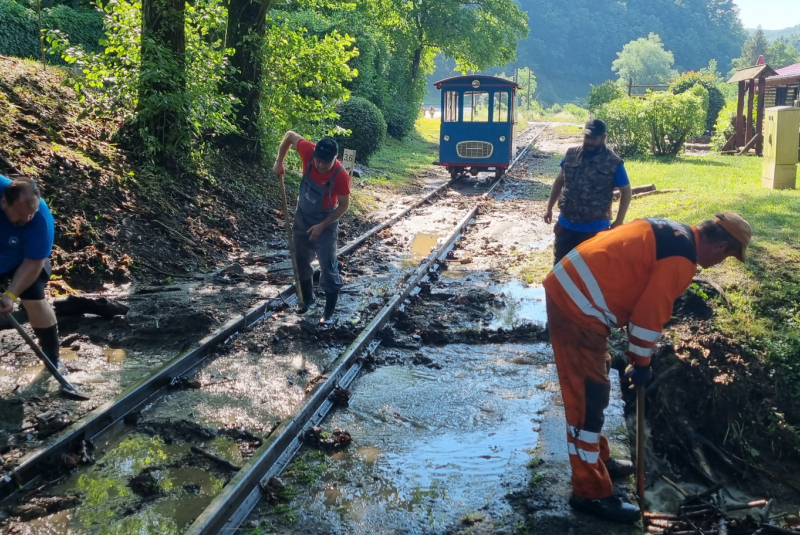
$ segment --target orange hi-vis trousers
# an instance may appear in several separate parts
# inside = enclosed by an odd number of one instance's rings
[[[555,358],[567,423],[567,443],[572,475],[573,495],[586,499],[601,499],[613,496],[613,487],[604,462],[609,458],[608,440],[601,433],[604,420],[604,410],[609,405],[610,385],[608,374],[610,358],[607,352],[607,336],[583,328],[572,320],[547,296],[546,302],[549,334]]]

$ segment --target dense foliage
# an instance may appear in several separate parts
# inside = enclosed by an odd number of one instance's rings
[[[725,98],[722,92],[719,88],[720,82],[713,74],[705,74],[698,72],[691,71],[691,72],[682,73],[680,77],[674,80],[670,86],[670,91],[675,94],[680,94],[689,90],[697,84],[701,85],[708,91],[709,97],[705,127],[708,132],[713,133],[715,123],[719,114],[725,103]]]
[[[738,56],[747,35],[738,18],[734,0],[690,0],[678,2],[674,0],[576,0],[568,2],[555,2],[551,0],[519,0],[520,9],[529,13],[530,36],[520,43],[517,53],[517,65],[530,65],[537,74],[540,99],[549,104],[553,102],[577,101],[585,97],[592,83],[598,83],[611,77],[611,64],[624,44],[654,32],[661,37],[665,49],[673,52],[676,69],[680,71],[697,70],[715,58],[726,71],[732,58]]]
[[[387,132],[387,126],[382,113],[376,106],[366,99],[358,97],[354,97],[338,104],[335,111],[340,115],[336,125],[342,129],[351,131],[349,135],[338,133],[335,137],[341,149],[351,149],[356,150],[356,161],[366,164],[369,160],[370,156],[378,150],[383,142]]]
[[[596,113],[602,105],[606,104],[626,95],[619,85],[612,80],[608,80],[597,86],[592,85],[587,98],[587,107],[592,113]]]
[[[643,153],[647,149],[656,156],[668,156],[677,155],[682,149],[684,144],[690,137],[700,135],[704,132],[709,97],[708,92],[702,84],[696,84],[684,93],[658,92],[649,93],[646,97],[624,97],[605,104],[598,111],[598,116],[608,123],[608,144],[622,156],[630,156]]]
[[[39,37],[38,15],[36,11],[11,0],[0,0],[0,55],[4,55],[31,58],[41,58],[41,47]],[[80,44],[86,49],[92,51],[99,51],[103,48],[98,43],[103,36],[103,14],[96,9],[86,8],[74,9],[60,4],[54,7],[42,9],[42,25],[44,30],[60,30],[63,34],[68,35],[73,43]],[[63,63],[60,58],[51,56],[48,60]]]

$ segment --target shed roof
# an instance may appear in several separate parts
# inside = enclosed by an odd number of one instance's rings
[[[503,86],[512,87],[519,89],[519,85],[513,81],[491,76],[483,75],[467,75],[463,76],[458,76],[445,79],[435,82],[434,85],[437,89],[441,89],[443,85],[452,86],[466,86],[471,85],[472,81],[476,80],[480,81],[481,86]]]
[[[731,77],[726,83],[731,83],[765,77],[774,76],[777,72],[767,65],[758,65],[738,70]]]
[[[776,75],[771,77],[767,78],[767,86],[789,85],[800,82],[800,63],[796,63],[776,70]]]

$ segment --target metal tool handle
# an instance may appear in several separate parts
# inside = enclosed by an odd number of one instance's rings
[[[283,212],[288,243],[295,282],[294,284],[298,298],[298,302],[303,306],[305,305],[305,297],[302,293],[299,276],[299,272],[296,255],[291,224],[289,214],[286,190],[283,175],[278,175],[280,183],[280,191],[282,200]]]
[[[74,386],[65,379],[58,370],[56,366],[44,353],[38,345],[11,314],[3,314],[4,318],[10,322],[31,348],[38,357],[44,364],[48,370],[64,388],[74,392],[76,392]]]
[[[646,455],[645,451],[646,445],[645,422],[645,388],[641,385],[636,385],[636,409],[637,415],[636,438],[636,485],[640,508],[643,512],[645,508],[645,459]]]

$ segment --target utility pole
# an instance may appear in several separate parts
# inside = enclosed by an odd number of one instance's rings
[[[529,66],[528,69],[528,83],[527,90],[528,94],[527,105],[527,109],[530,110],[531,94],[531,75],[532,71]]]

